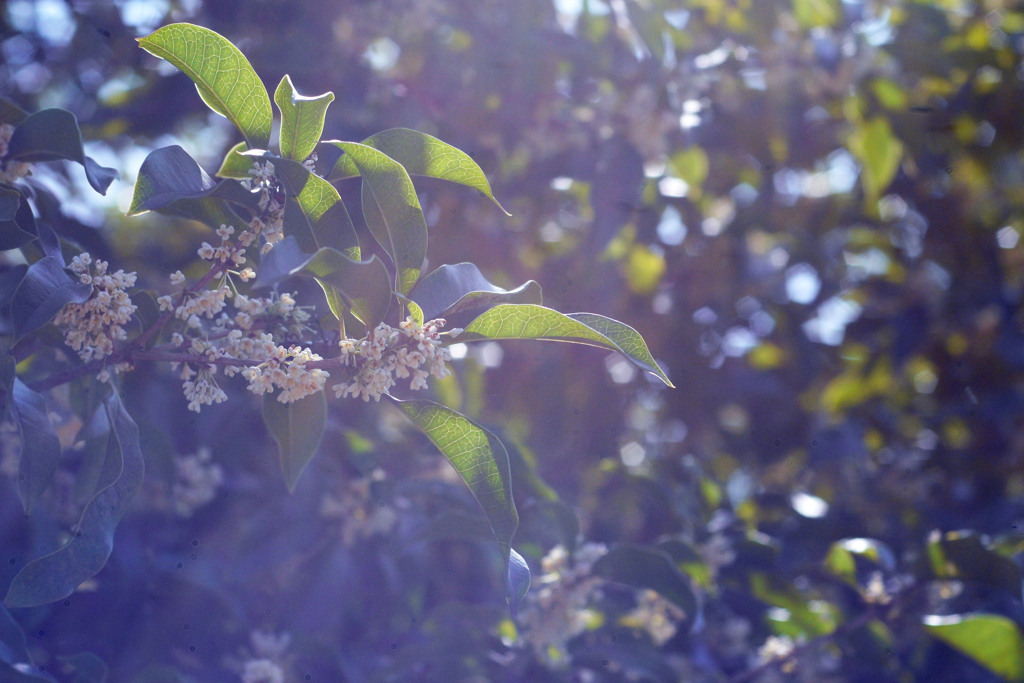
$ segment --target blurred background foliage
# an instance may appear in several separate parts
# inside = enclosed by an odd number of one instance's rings
[[[287,495],[255,403],[243,395],[194,417],[162,369],[140,368],[125,380],[147,455],[147,488],[121,526],[109,567],[64,604],[15,612],[37,660],[57,675],[74,664],[57,658],[88,650],[105,663],[110,681],[615,680],[1023,680],[1021,562],[1024,545],[1024,152],[1024,10],[1005,0],[516,0],[216,0],[7,0],[2,13],[1,93],[29,110],[57,106],[76,112],[92,157],[123,174],[101,205],[78,173],[39,167],[35,176],[59,201],[36,200],[39,213],[89,250],[155,287],[189,261],[206,228],[153,215],[125,218],[134,175],[149,149],[181,143],[211,172],[235,139],[228,123],[205,109],[189,79],[139,50],[133,40],[172,20],[202,24],[238,44],[270,88],[287,72],[302,94],[336,93],[324,135],[352,141],[396,125],[428,132],[466,151],[483,167],[510,218],[462,188],[425,180],[418,184],[431,232],[430,265],[471,260],[501,286],[536,278],[552,308],[598,312],[635,326],[679,388],[670,391],[612,355],[563,345],[470,347],[436,391],[443,401],[503,433],[511,447],[521,525],[515,544],[534,569],[532,596],[514,623],[502,602],[500,559],[473,501],[441,458],[384,406],[337,402],[324,446],[292,497]],[[24,518],[9,477],[0,498],[4,585],[25,559],[75,517],[75,461],[71,450],[47,516]],[[697,614],[589,571],[604,545],[657,549],[685,574],[698,598]],[[342,197],[356,202],[358,186],[341,185]]]

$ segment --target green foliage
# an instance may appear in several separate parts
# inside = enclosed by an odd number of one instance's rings
[[[300,162],[310,155],[320,140],[323,130],[327,108],[334,99],[334,94],[330,92],[314,97],[310,97],[299,95],[292,84],[290,77],[286,74],[279,84],[274,96],[274,100],[281,115],[280,149],[283,156]]]
[[[138,39],[139,46],[154,55],[166,60],[183,71],[195,84],[202,99],[212,110],[225,117],[241,132],[250,148],[266,148],[269,143],[273,116],[269,96],[261,81],[244,55],[229,41],[215,32],[205,28],[185,23],[179,23],[162,27],[150,35]]]
[[[1007,681],[1024,681],[1024,637],[1017,623],[1001,615],[987,614],[973,614],[944,617],[940,616],[925,617],[924,626],[931,635],[967,655]]]

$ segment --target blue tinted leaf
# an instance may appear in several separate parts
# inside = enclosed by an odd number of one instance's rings
[[[83,144],[77,120],[71,112],[61,109],[44,109],[29,115],[16,126],[8,145],[8,158],[26,161],[50,161],[64,159],[80,163],[84,167],[89,184],[100,194],[104,195],[111,182],[119,176],[115,169],[103,167],[84,154]]]
[[[441,317],[447,318],[450,326],[458,324],[460,318],[471,319],[485,310],[501,303],[541,304],[542,296],[540,285],[531,280],[512,290],[506,290],[491,283],[484,277],[475,264],[469,262],[441,266],[423,278],[410,293],[410,297],[419,304],[426,320]]]
[[[262,409],[263,419],[272,436],[278,444],[281,466],[289,492],[293,492],[301,474],[317,451],[322,439],[326,423],[326,399],[322,390],[296,401],[285,404],[277,400],[276,395],[263,394]]]
[[[51,481],[59,463],[61,448],[59,438],[48,416],[44,397],[33,391],[15,377],[13,382],[10,405],[13,417],[18,426],[21,437],[21,454],[19,462],[18,490],[25,512],[30,513],[33,506],[39,499]]]
[[[80,283],[65,272],[63,260],[55,256],[46,256],[30,266],[14,294],[11,305],[12,318],[14,323],[16,336],[21,337],[37,329],[55,317],[62,307],[69,302],[81,303],[88,299],[92,292],[92,286]]]
[[[531,584],[531,575],[529,567],[522,556],[513,549],[510,549],[507,567],[506,587],[509,604],[512,615],[515,616],[522,601],[525,597]]]
[[[292,270],[292,274],[308,274],[314,276],[328,295],[328,302],[332,307],[332,311],[340,320],[342,312],[335,309],[331,294],[336,294],[352,312],[371,329],[382,321],[388,309],[392,295],[390,278],[384,264],[375,256],[364,262],[354,261],[343,254],[331,248],[323,248],[303,263]]]
[[[621,545],[613,548],[594,563],[593,570],[595,574],[611,580],[638,588],[654,590],[683,610],[685,615],[687,629],[697,615],[697,601],[688,580],[666,552],[635,546]]]
[[[29,607],[57,601],[73,593],[78,586],[101,570],[112,552],[115,529],[142,481],[144,464],[139,442],[139,430],[116,393],[106,399],[105,407],[112,430],[97,490],[83,512],[74,535],[65,545],[50,554],[29,562],[13,579],[4,602],[9,607]]]

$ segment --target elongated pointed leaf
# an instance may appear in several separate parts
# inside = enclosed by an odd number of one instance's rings
[[[30,266],[14,294],[11,304],[12,317],[15,327],[15,335],[21,337],[37,329],[55,317],[62,307],[69,302],[81,303],[88,299],[92,292],[92,285],[82,284],[65,272],[63,261],[56,256],[46,256]]]
[[[509,460],[504,446],[497,437],[459,413],[429,400],[403,400],[392,399],[409,419],[422,430],[449,461],[468,486],[490,522],[494,535],[507,551],[518,522],[518,516],[512,496]]]
[[[419,278],[422,266],[426,257],[427,239],[426,223],[410,177],[402,165],[372,147],[353,142],[329,141],[347,154],[359,170],[363,180],[363,209],[370,231],[392,259],[397,269],[396,290],[406,295]]]
[[[30,513],[33,506],[40,498],[52,480],[60,459],[61,449],[59,438],[48,416],[45,401],[42,395],[30,389],[18,379],[14,378],[11,394],[11,404],[12,414],[18,426],[21,438],[21,454],[19,462],[18,483],[18,491],[26,514]]]
[[[114,531],[142,481],[144,469],[143,457],[140,449],[138,428],[126,411],[118,395],[114,393],[104,402],[109,422],[113,429],[109,437],[107,455],[102,471],[98,490],[83,512],[74,535],[66,544],[54,552],[30,562],[14,577],[4,602],[9,607],[27,607],[45,604],[67,597],[83,582],[98,573],[106,563],[113,548]]]
[[[250,150],[250,154],[243,154],[246,150],[246,144],[241,142],[232,147],[225,155],[220,167],[215,174],[219,177],[226,178],[244,179],[249,177],[249,172],[253,167],[254,160],[251,155],[253,153],[260,155],[269,155],[270,153],[265,150]]]
[[[314,276],[325,290],[331,288],[343,301],[346,306],[369,328],[375,327],[384,317],[388,309],[391,297],[391,284],[390,277],[384,264],[375,256],[364,262],[354,261],[332,248],[323,248],[303,263],[292,270],[292,274],[308,274]],[[332,312],[340,319],[342,312],[332,306]],[[332,297],[328,296],[329,304]]]
[[[321,442],[326,423],[326,400],[323,390],[294,402],[282,403],[272,394],[263,394],[262,413],[265,424],[278,445],[281,466],[289,492],[293,492],[301,474],[316,452]]]
[[[686,577],[674,563],[668,554],[662,551],[636,546],[622,545],[611,549],[594,563],[593,572],[608,579],[638,588],[654,590],[683,610],[685,614],[685,628],[689,628],[697,615],[697,604],[696,597]]]
[[[513,549],[510,549],[507,563],[506,582],[506,588],[510,609],[513,617],[517,615],[518,608],[528,592],[531,582],[531,575],[529,567],[523,557]]]
[[[542,296],[540,285],[531,280],[512,290],[506,290],[491,283],[484,277],[475,264],[468,263],[441,266],[423,278],[410,293],[410,297],[419,304],[426,319],[445,317],[451,327],[460,324],[460,319],[470,320],[489,308],[501,303],[518,303],[541,304]]]
[[[50,161],[64,159],[77,162],[83,166],[89,183],[98,192],[104,195],[112,181],[118,177],[117,170],[101,166],[85,154],[81,134],[76,117],[67,110],[53,108],[38,111],[24,118],[16,127],[9,142],[7,154],[9,158],[25,161]]]
[[[289,75],[285,74],[275,92],[274,99],[281,114],[280,148],[282,156],[299,161],[303,160],[310,155],[318,142],[323,131],[326,110],[335,97],[332,91],[313,97],[302,96],[294,88]]]
[[[250,148],[266,148],[269,142],[273,115],[268,93],[247,59],[229,40],[211,30],[187,23],[176,23],[162,27],[150,35],[137,39],[143,49],[181,69],[195,84],[202,99],[213,111],[228,118],[242,134]]]
[[[284,221],[285,234],[294,236],[299,246],[304,252],[312,254],[321,248],[328,247],[335,249],[356,260],[361,257],[354,225],[336,189],[322,178],[310,172],[300,163],[290,159],[267,155],[266,159],[274,164],[275,174],[281,181],[287,193]]]
[[[478,190],[501,207],[493,195],[488,180],[480,167],[471,157],[457,148],[432,136],[406,128],[394,128],[375,134],[364,140],[362,144],[375,148],[402,165],[410,175],[417,175],[442,179]],[[361,175],[359,167],[350,156],[342,156],[333,167],[328,177],[333,180]]]
[[[883,117],[876,117],[857,126],[851,134],[848,141],[849,148],[862,164],[861,181],[868,201],[875,201],[894,179],[903,155],[903,145],[892,129],[887,119]]]
[[[927,616],[923,619],[925,628],[931,635],[953,647],[1007,681],[1024,681],[1024,638],[1019,627],[1013,620],[998,614],[972,614],[945,616]]]
[[[545,307],[531,304],[501,304],[488,310],[469,323],[459,338],[460,342],[486,339],[497,340],[526,339],[539,339],[578,343],[605,348],[621,352],[637,366],[655,375],[669,386],[673,385],[651,356],[639,333],[625,324],[595,314],[581,313],[566,315]],[[587,323],[593,323],[596,327],[592,327]]]

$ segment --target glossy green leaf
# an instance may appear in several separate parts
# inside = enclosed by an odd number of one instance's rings
[[[449,326],[457,326],[462,322],[471,320],[485,310],[501,303],[518,303],[541,304],[542,296],[540,285],[531,280],[512,290],[506,290],[488,282],[474,263],[460,263],[441,266],[423,278],[410,293],[410,297],[419,304],[426,320],[444,316],[448,321]]]
[[[249,155],[243,154],[246,150],[246,143],[240,142],[231,148],[225,155],[220,167],[215,174],[219,177],[226,178],[245,179],[249,177],[249,171],[253,169],[254,159]],[[265,150],[250,150],[262,154],[270,154]]]
[[[851,151],[862,164],[861,179],[867,199],[874,202],[886,189],[892,181],[899,167],[903,154],[903,146],[899,139],[895,136],[887,119],[882,117],[877,117],[856,126],[848,140],[848,145]]]
[[[1012,620],[998,614],[972,614],[945,616],[925,616],[923,622],[926,630],[933,636],[973,659],[1007,681],[1024,681],[1024,638],[1018,625]]]
[[[494,197],[485,174],[471,157],[457,148],[429,135],[407,128],[394,128],[377,133],[364,140],[361,144],[377,149],[403,166],[410,175],[417,175],[442,179],[478,190],[501,207]],[[359,176],[361,171],[355,159],[346,155],[337,160],[328,176],[331,180]]]
[[[637,588],[654,590],[683,610],[685,614],[685,628],[689,628],[697,614],[697,601],[687,578],[674,563],[668,554],[662,551],[637,546],[621,545],[610,549],[607,553],[596,560],[593,566],[593,573],[613,581],[626,584]]]
[[[456,411],[428,400],[403,400],[392,399],[409,419],[423,431],[448,460],[467,485],[489,520],[494,535],[507,549],[519,521],[512,495],[509,459],[504,446],[498,438]]]
[[[336,250],[329,248],[323,248],[291,271],[291,274],[309,274],[315,277],[324,289],[332,288],[348,307],[368,328],[372,328],[382,321],[388,309],[391,298],[391,279],[383,262],[375,256],[364,262],[354,261]],[[332,312],[340,319],[342,312],[332,307]]]
[[[26,607],[45,604],[68,597],[83,582],[93,576],[103,568],[113,548],[114,531],[143,479],[144,464],[139,442],[138,428],[126,411],[118,395],[114,392],[104,403],[112,430],[109,436],[107,452],[97,492],[87,505],[77,525],[75,533],[67,543],[53,553],[29,562],[13,579],[4,602],[9,607]]]
[[[358,143],[329,141],[344,152],[359,170],[363,180],[363,211],[370,231],[392,259],[397,269],[396,290],[406,295],[419,278],[422,266],[426,257],[427,239],[426,223],[410,177],[402,165],[374,148]]]
[[[281,114],[280,150],[282,156],[295,160],[301,161],[308,157],[319,141],[323,131],[325,116],[328,107],[335,97],[332,91],[313,97],[301,96],[294,88],[289,75],[285,74],[275,91],[274,100]]]
[[[149,35],[138,39],[140,47],[158,57],[166,60],[183,71],[195,84],[202,99],[213,111],[228,118],[242,134],[250,148],[266,148],[269,144],[273,115],[269,95],[253,68],[243,54],[227,39],[211,30],[187,23],[175,23],[163,27]]]
[[[284,403],[277,400],[276,395],[263,394],[262,411],[265,424],[278,445],[281,466],[289,492],[293,492],[300,476],[316,452],[321,442],[326,424],[326,400],[323,390],[294,402]]]
[[[117,170],[101,166],[85,154],[81,134],[76,117],[67,110],[52,108],[38,111],[24,118],[16,127],[8,144],[7,158],[25,161],[51,161],[64,159],[74,161],[83,166],[89,183],[99,194],[105,194],[112,181],[118,177]]]
[[[16,336],[21,337],[37,329],[54,318],[64,305],[71,302],[81,303],[87,300],[92,293],[92,285],[80,283],[65,271],[62,259],[56,256],[46,256],[30,266],[14,294],[11,303],[11,310]]]
[[[299,162],[274,156],[267,156],[266,160],[274,164],[275,172],[287,192],[284,219],[285,234],[294,236],[300,248],[305,252],[311,254],[324,247],[333,248],[356,260],[360,259],[360,251],[354,225],[336,189],[322,178],[312,173]]]
[[[596,314],[586,313],[563,314],[546,307],[528,304],[501,304],[488,310],[469,323],[459,338],[459,342],[487,339],[493,340],[538,339],[578,343],[605,348],[621,352],[637,366],[655,375],[669,386],[673,386],[667,376],[655,362],[642,338],[637,331],[623,323]]]

